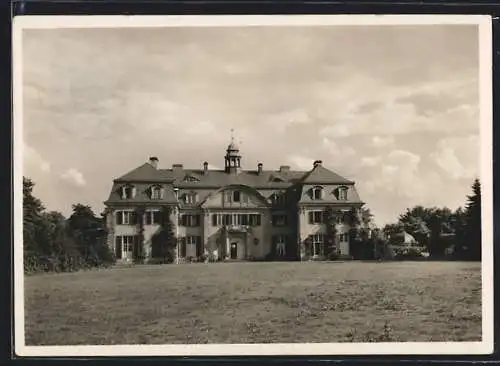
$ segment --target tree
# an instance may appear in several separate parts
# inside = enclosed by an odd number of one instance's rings
[[[140,207],[136,209],[136,214],[138,226],[137,248],[134,251],[134,262],[139,263],[143,263],[145,259],[144,254],[145,256],[144,239],[144,224],[143,219],[145,211],[144,207]]]
[[[104,219],[100,217],[96,217],[90,207],[82,204],[76,204],[72,206],[73,210],[72,214],[68,220],[68,228],[73,239],[76,243],[80,253],[90,266],[110,263],[113,261],[113,257],[106,243],[107,233]]]
[[[467,201],[465,217],[465,258],[463,259],[476,260],[481,260],[481,246],[482,242],[481,235],[481,186],[479,180],[476,178],[472,186],[473,195],[467,196]]]
[[[37,198],[33,195],[33,191],[35,184],[32,180],[26,177],[23,177],[23,244],[25,253],[35,253],[40,251],[43,244],[39,243],[42,238],[44,242],[47,239],[43,237],[47,235],[40,226],[43,219],[42,214],[44,210],[41,200]]]
[[[325,255],[328,258],[332,260],[337,258],[337,240],[336,217],[336,212],[330,207],[328,207],[325,212],[326,235]]]
[[[161,228],[159,232],[153,236],[152,241],[152,257],[161,259],[163,263],[171,263],[175,258],[176,254],[177,240],[176,236],[174,232],[174,226],[170,218],[172,213],[171,207],[164,206],[162,210],[161,217]]]

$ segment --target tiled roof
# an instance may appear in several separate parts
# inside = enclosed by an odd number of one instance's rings
[[[156,169],[148,163],[144,164],[115,180],[115,182],[157,182],[172,183],[176,186],[181,188],[185,187],[187,188],[206,187],[217,188],[229,185],[236,184],[247,185],[256,188],[286,188],[296,183],[315,184],[352,184],[353,182],[348,180],[329,170],[319,165],[315,167],[310,171],[289,171],[267,170],[259,173],[254,170],[243,170],[237,174],[229,174],[222,170],[209,170],[205,172],[199,169],[184,169],[180,168],[168,169]],[[186,177],[191,177],[191,179],[186,179]]]
[[[352,184],[353,182],[344,178],[337,174],[325,168],[321,165],[317,165],[309,172],[302,178],[302,183],[309,184],[340,184],[338,183]]]

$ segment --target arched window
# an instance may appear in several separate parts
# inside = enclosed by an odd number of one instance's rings
[[[315,200],[321,200],[323,197],[323,191],[322,187],[314,187],[312,190],[312,199]]]

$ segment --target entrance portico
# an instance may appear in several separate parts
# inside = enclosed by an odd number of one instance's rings
[[[243,260],[247,259],[249,255],[248,240],[250,235],[247,228],[243,226],[235,225],[227,225],[223,230],[222,235],[223,241],[223,245],[221,249],[221,259],[230,260]]]

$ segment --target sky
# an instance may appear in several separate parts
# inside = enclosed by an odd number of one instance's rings
[[[292,169],[310,170],[314,160],[322,160],[324,166],[355,182],[361,198],[371,210],[378,225],[394,222],[408,207],[419,205],[455,208],[464,205],[473,180],[479,173],[479,85],[478,26],[472,25],[342,26],[184,28],[31,29],[23,31],[23,52],[24,174],[36,183],[34,192],[44,203],[47,209],[69,214],[73,203],[88,204],[99,214],[111,188],[113,180],[147,161],[150,156],[158,156],[160,168],[170,168],[172,164],[181,163],[188,168],[201,168],[204,161],[219,169],[233,129],[241,150],[243,169],[255,169],[260,161],[266,169],[277,169],[281,165],[290,165]]]

